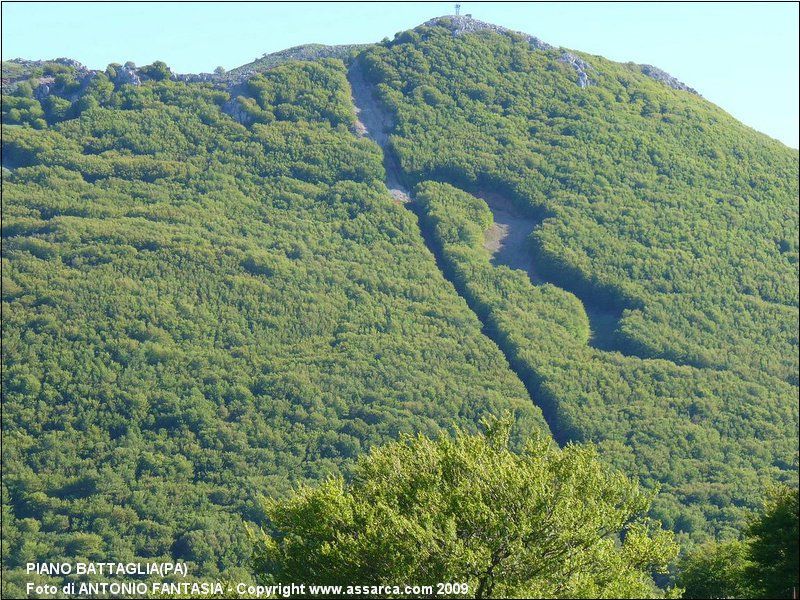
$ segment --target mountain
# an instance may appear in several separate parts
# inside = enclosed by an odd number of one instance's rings
[[[756,488],[774,476],[790,478],[796,469],[797,383],[797,153],[745,127],[707,101],[672,81],[654,80],[640,67],[547,46],[528,36],[442,18],[362,53],[353,66],[370,84],[391,125],[387,148],[405,185],[414,191],[413,204],[445,274],[471,306],[541,407],[558,442],[597,441],[612,464],[663,487],[654,512],[667,525],[694,538],[700,531],[726,532],[740,522]],[[486,245],[485,232],[501,237],[501,251]],[[528,274],[501,265],[515,260]]]
[[[687,545],[738,535],[769,484],[798,478],[798,153],[740,123],[673,77],[652,66],[616,63],[465,17],[441,17],[376,45],[345,47],[303,46],[225,73],[175,76],[164,63],[115,65],[95,72],[69,60],[4,62],[3,98],[4,560],[18,580],[25,562],[84,558],[190,561],[193,575],[248,577],[246,523],[265,523],[260,496],[283,497],[297,484],[349,473],[355,458],[406,433],[473,432],[484,415],[513,414],[515,447],[534,432],[551,436],[555,443],[594,442],[602,460],[658,492],[650,512]]]

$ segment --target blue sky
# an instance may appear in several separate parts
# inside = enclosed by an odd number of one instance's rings
[[[797,3],[629,3],[625,4],[462,2],[462,13],[532,34],[547,42],[619,60],[653,64],[668,71],[747,124],[797,149],[798,145],[798,7]],[[2,45],[4,59],[72,57],[95,69],[131,59],[139,65],[162,59],[177,72],[212,71],[218,64],[230,69],[266,53],[311,41],[331,44],[373,42],[415,26],[429,18],[453,12],[453,2],[272,3],[43,3],[3,2]]]

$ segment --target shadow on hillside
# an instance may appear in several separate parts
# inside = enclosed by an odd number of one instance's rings
[[[530,233],[540,224],[541,220],[524,214],[506,197],[496,192],[478,191],[475,195],[487,203],[493,214],[494,224],[486,234],[485,246],[491,253],[492,265],[502,265],[525,271],[534,285],[550,283],[573,293],[581,300],[588,317],[590,328],[589,346],[604,351],[615,351],[628,356],[646,357],[634,353],[621,342],[617,331],[624,307],[610,307],[595,301],[591,296],[568,288],[545,277],[537,270],[529,240]],[[355,132],[359,135],[369,137],[383,149],[387,188],[395,200],[404,204],[416,214],[410,191],[403,181],[403,174],[389,143],[389,133],[393,126],[391,116],[387,114],[376,97],[373,88],[365,79],[362,66],[357,59],[349,68],[347,76],[351,86],[352,98],[356,112]],[[424,228],[420,228],[423,237],[439,263],[436,242]]]
[[[496,266],[502,265],[525,271],[534,285],[550,283],[559,287],[565,287],[560,284],[546,278],[537,267],[529,238],[534,229],[541,224],[541,220],[524,214],[506,197],[496,192],[479,191],[475,195],[486,202],[493,214],[494,224],[487,230],[484,247],[491,253],[491,263]],[[594,302],[592,297],[585,294],[579,294],[572,290],[568,290],[577,296],[583,304],[590,324],[590,346],[603,351],[615,351],[626,355],[643,357],[631,352],[619,339],[617,333],[624,306],[616,309]]]

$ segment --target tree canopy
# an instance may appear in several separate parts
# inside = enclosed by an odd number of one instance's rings
[[[747,535],[749,542],[749,557],[752,563],[745,572],[757,593],[764,598],[786,598],[795,596],[800,590],[800,513],[798,501],[798,490],[785,487],[777,487],[769,496],[761,513],[748,528]]]
[[[794,598],[799,589],[800,560],[799,556],[800,534],[798,530],[798,493],[796,489],[780,486],[771,490],[761,511],[753,517],[743,539],[717,543],[707,543],[685,555],[677,565],[677,583],[685,590],[684,598]]]
[[[439,582],[467,583],[470,590],[456,597],[605,598],[662,596],[650,575],[664,569],[678,551],[671,534],[662,530],[645,515],[652,497],[633,481],[601,464],[591,446],[568,446],[561,451],[545,438],[533,437],[519,454],[509,450],[509,423],[500,421],[490,424],[486,435],[459,433],[434,440],[421,436],[404,438],[373,451],[357,463],[349,484],[337,477],[314,487],[303,487],[287,499],[267,501],[264,510],[269,523],[267,532],[258,535],[254,568],[267,583],[306,582],[345,586],[354,582],[369,584],[435,586]]]

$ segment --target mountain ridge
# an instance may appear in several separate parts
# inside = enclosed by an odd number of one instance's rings
[[[326,58],[338,58],[348,62],[366,49],[381,42],[372,43],[331,45],[318,43],[306,43],[265,54],[255,60],[221,72],[179,73],[170,73],[170,77],[176,81],[205,82],[228,87],[238,85],[255,75],[291,60],[318,60]],[[451,31],[454,36],[486,32],[519,37],[526,40],[534,49],[560,51],[562,61],[572,65],[578,73],[582,87],[590,82],[588,72],[591,68],[584,58],[578,56],[568,49],[551,45],[530,34],[462,15],[444,15],[430,19],[419,25],[397,34],[398,37],[409,31],[419,31],[427,27],[440,27]],[[77,60],[62,57],[49,60],[16,58],[3,62],[23,68],[22,73],[6,78],[4,73],[3,84],[13,91],[15,84],[31,76],[31,71],[44,68],[50,63],[71,67],[83,78],[91,78],[104,69],[90,69]],[[646,76],[674,89],[701,95],[697,91],[665,71],[653,65],[627,62],[621,64],[627,65]],[[138,84],[142,77],[138,68],[134,67],[120,82]]]

